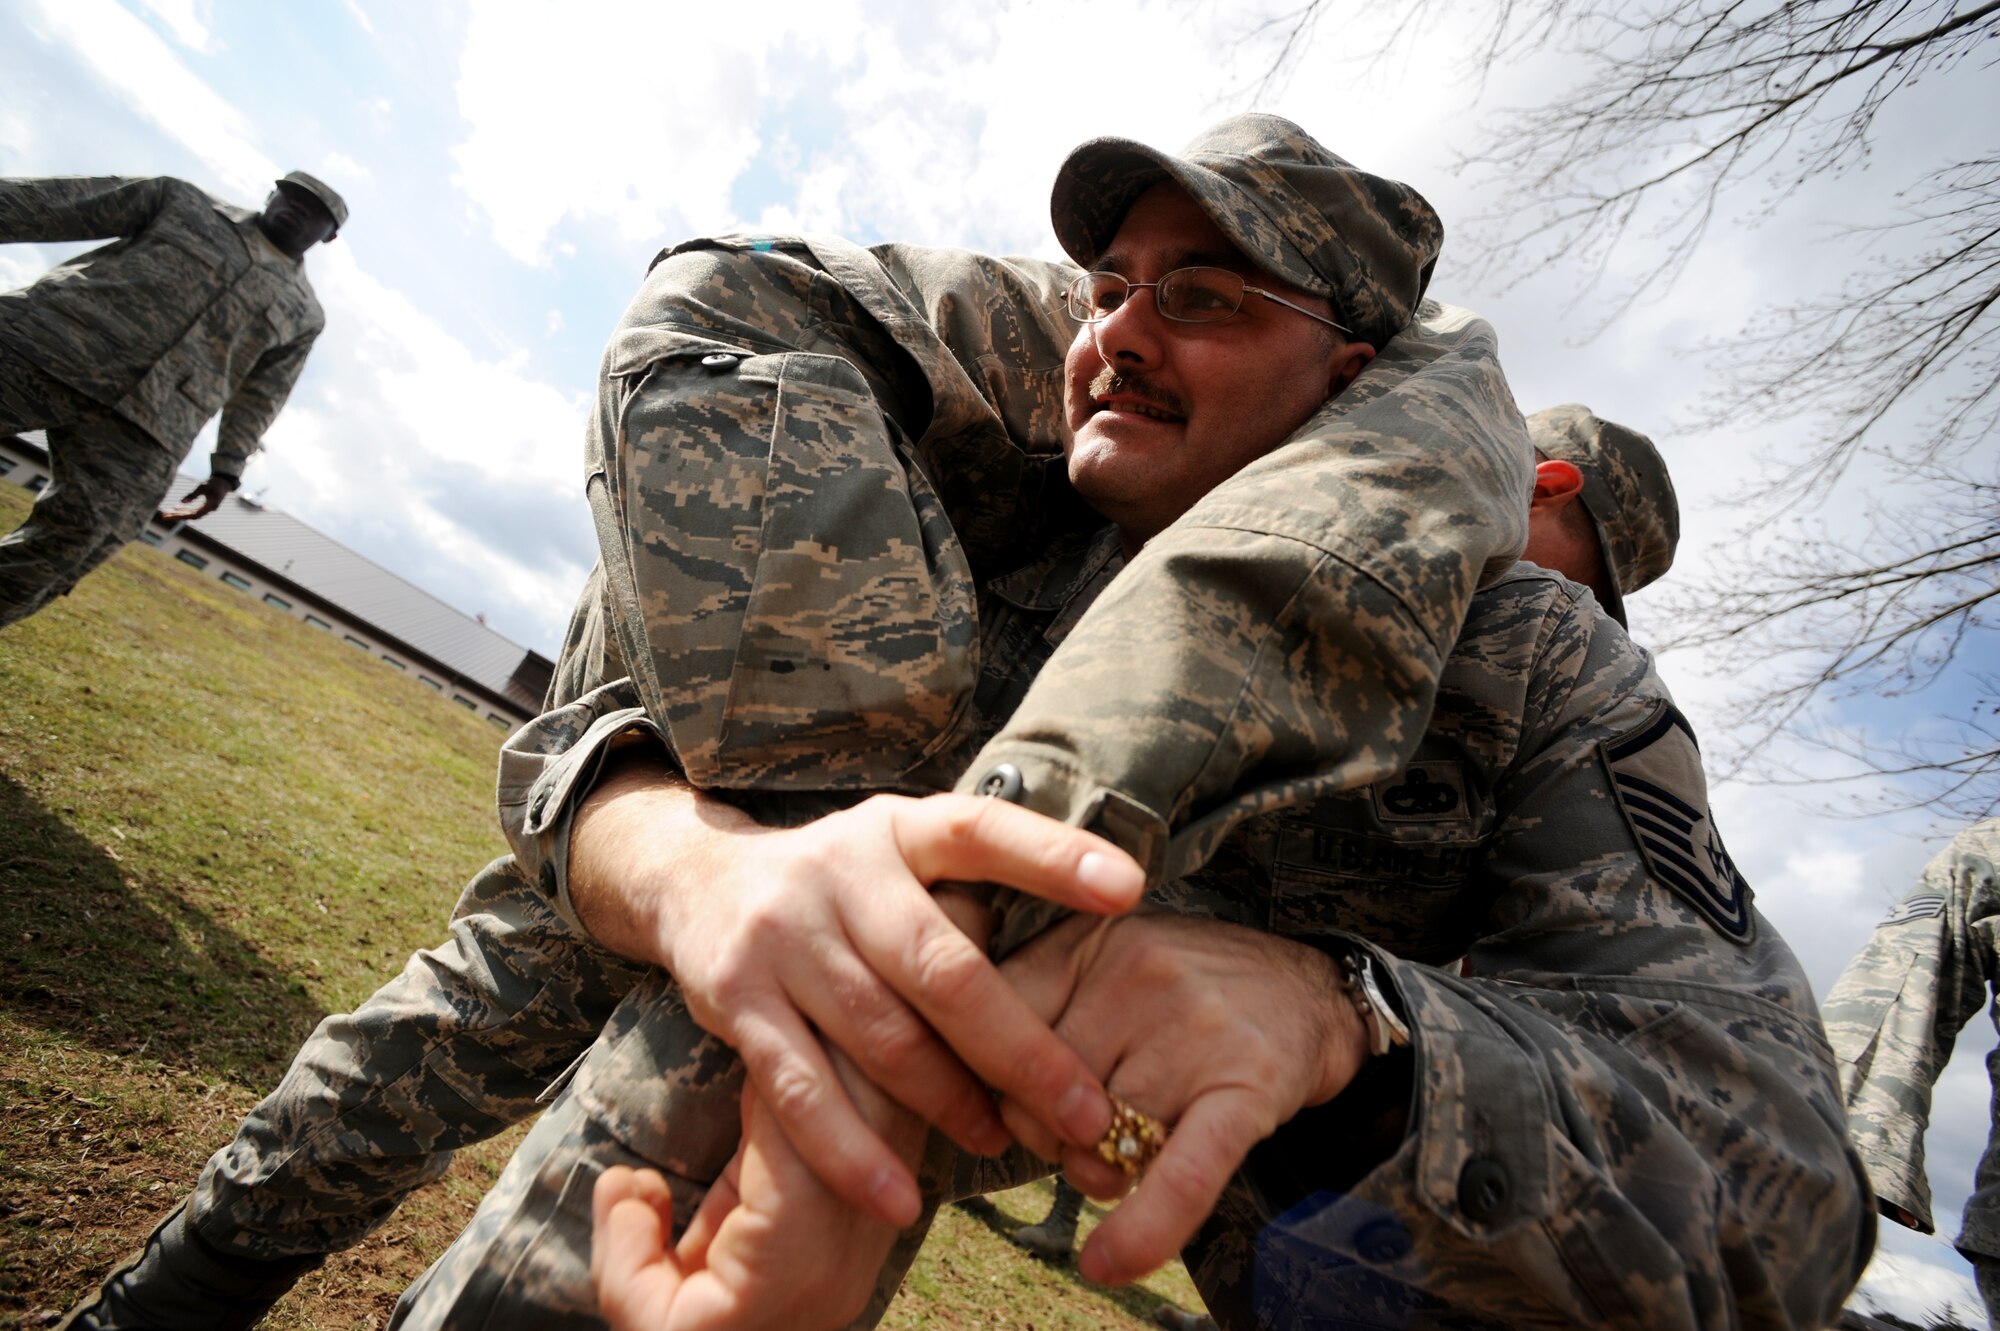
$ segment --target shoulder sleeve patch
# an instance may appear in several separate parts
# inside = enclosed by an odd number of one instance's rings
[[[1652,876],[1675,892],[1729,938],[1742,944],[1751,940],[1754,924],[1749,885],[1730,857],[1707,803],[1705,779],[1693,730],[1674,706],[1667,704],[1637,732],[1601,746],[1622,813]]]

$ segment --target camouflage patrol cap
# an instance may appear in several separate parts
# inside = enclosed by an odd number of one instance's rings
[[[294,170],[281,177],[276,183],[280,185],[289,184],[304,190],[316,198],[327,210],[334,219],[336,229],[326,237],[331,240],[346,223],[349,209],[341,195],[316,177],[304,171]]]
[[[1050,205],[1056,234],[1068,255],[1087,268],[1101,257],[1139,194],[1167,179],[1186,189],[1251,262],[1301,290],[1331,298],[1337,318],[1357,338],[1380,347],[1408,322],[1432,274],[1442,241],[1442,224],[1427,201],[1408,185],[1361,171],[1332,153],[1292,122],[1273,115],[1254,113],[1232,116],[1198,135],[1177,157],[1125,138],[1091,139],[1071,152],[1057,174]]]
[[[1679,533],[1677,500],[1665,462],[1648,437],[1598,417],[1581,405],[1569,404],[1540,411],[1526,418],[1531,442],[1545,456],[1577,465],[1585,480],[1580,498],[1597,532],[1612,587],[1611,603],[1605,607],[1621,624],[1627,622],[1622,601],[1665,573],[1671,567]]]

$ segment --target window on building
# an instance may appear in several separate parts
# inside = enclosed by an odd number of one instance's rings
[[[420,683],[434,690],[441,692],[443,691],[443,685],[438,681],[419,674],[419,681]]]
[[[263,603],[280,611],[289,612],[292,607],[290,602],[271,593],[266,593],[262,598]]]
[[[511,729],[511,723],[504,717],[496,713],[489,713],[486,719],[492,724],[503,729]]]
[[[151,546],[158,547],[163,545],[165,539],[161,534],[150,529],[141,530],[139,540]]]
[[[385,663],[400,671],[407,670],[405,664],[385,654],[380,659]]]
[[[25,488],[34,493],[38,493],[45,489],[48,484],[48,477],[38,474],[30,478],[25,484]]]
[[[472,699],[461,694],[453,694],[453,700],[454,702],[470,710],[477,711],[477,703]]]
[[[15,469],[17,464],[13,461],[4,457],[0,457],[0,476],[4,476],[9,474]]]
[[[197,569],[205,569],[209,561],[205,558],[187,549],[183,549],[176,552],[175,559]]]
[[[232,572],[225,571],[220,574],[220,580],[225,584],[237,590],[247,592],[251,590],[251,585],[248,580]]]
[[[343,639],[346,643],[365,651],[370,650],[369,644],[362,640],[350,634],[344,634]]]

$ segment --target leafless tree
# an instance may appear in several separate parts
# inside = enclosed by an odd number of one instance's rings
[[[1752,514],[1728,580],[1685,590],[1670,603],[1681,631],[1670,642],[1718,649],[1746,686],[1731,771],[1769,781],[1874,778],[1866,790],[1972,817],[2000,811],[2000,639],[1993,614],[2000,574],[2000,111],[1991,94],[2000,38],[1999,0],[1409,0],[1371,52],[1378,58],[1447,23],[1474,26],[1477,70],[1540,54],[1561,54],[1576,78],[1540,104],[1493,115],[1459,165],[1504,186],[1509,207],[1472,220],[1475,275],[1503,286],[1551,269],[1580,275],[1607,321],[1677,282],[1715,224],[1769,220],[1793,190],[1844,172],[1880,183],[1886,217],[1842,234],[1845,276],[1772,309],[1734,337],[1709,343],[1714,387],[1693,426],[1787,423],[1799,442],[1743,494]],[[1871,153],[1882,110],[1922,80],[1984,87],[1977,150],[1884,164]],[[1303,0],[1252,25],[1241,49],[1256,72],[1242,98],[1254,104],[1324,50],[1327,32],[1350,34],[1380,0]],[[1826,723],[1842,698],[1924,693],[1953,714],[1950,728],[1883,738]],[[1858,459],[1866,457],[1873,523],[1866,532],[1816,532],[1811,515]]]

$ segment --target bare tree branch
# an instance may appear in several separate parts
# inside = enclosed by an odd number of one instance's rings
[[[1993,463],[2000,426],[2000,120],[1987,119],[1988,150],[1909,165],[1880,195],[1896,212],[1888,220],[1824,237],[1861,258],[1835,265],[1824,289],[1802,289],[1734,335],[1703,345],[1717,372],[1693,428],[1798,423],[1797,442],[1738,496],[1749,514],[1730,577],[1685,590],[1672,605],[1678,645],[1708,649],[1743,683],[1734,742],[1720,755],[1725,772],[1772,782],[1858,782],[1941,808],[1978,814],[2000,810],[2000,749],[1992,680],[1970,683],[1980,661],[2000,658],[2000,468]],[[1540,102],[1495,114],[1458,166],[1499,184],[1508,204],[1473,220],[1474,274],[1504,288],[1553,269],[1570,276],[1606,324],[1680,280],[1714,225],[1768,222],[1795,191],[1827,176],[1891,174],[1872,152],[1882,111],[1921,80],[1990,81],[2000,37],[1999,0],[1414,0],[1373,49],[1336,54],[1377,58],[1448,23],[1473,33],[1472,73],[1543,51],[1561,55],[1578,76]],[[1303,0],[1245,30],[1238,51],[1264,61],[1251,97],[1272,93],[1332,33],[1349,34],[1367,11],[1357,0]],[[1904,699],[1928,691],[1958,722],[1927,721],[1923,736],[1875,736],[1831,720],[1859,698]],[[1835,530],[1824,514],[1839,482],[1865,456],[1875,501],[1856,530]],[[1781,738],[1819,759],[1810,772],[1780,766]],[[1970,458],[1995,472],[1975,479],[1959,465]]]

